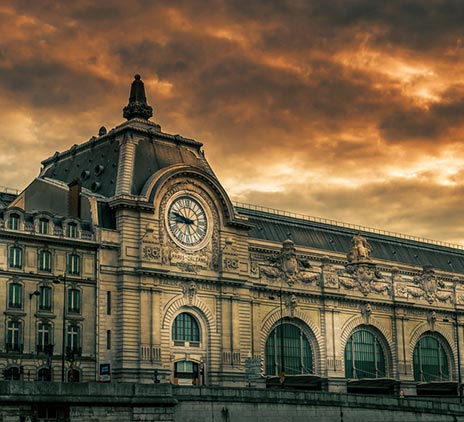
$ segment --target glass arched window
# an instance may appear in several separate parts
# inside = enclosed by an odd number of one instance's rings
[[[414,380],[422,382],[443,381],[448,381],[450,378],[448,360],[443,344],[435,337],[431,335],[424,335],[417,343],[413,353]]]
[[[39,253],[39,269],[40,271],[51,272],[51,252],[46,250],[41,250]]]
[[[308,374],[314,373],[313,368],[313,353],[309,342],[307,338],[300,328],[292,324],[286,323],[278,326],[272,330],[266,342],[265,351],[265,355],[266,375],[277,375],[281,372],[282,360],[285,375]]]
[[[38,370],[38,374],[37,375],[38,381],[42,381],[49,382],[51,381],[51,370],[48,368],[42,368]]]
[[[354,332],[349,338],[345,347],[345,374],[346,378],[380,378],[386,376],[386,365],[384,352],[378,338],[371,332],[365,329],[361,329]]]
[[[19,230],[20,220],[20,216],[17,214],[10,214],[8,220],[8,229],[13,230]]]
[[[188,313],[182,313],[177,316],[173,324],[172,329],[172,341],[179,341],[200,342],[200,331],[198,323],[192,315]]]

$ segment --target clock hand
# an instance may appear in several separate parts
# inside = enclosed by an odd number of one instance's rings
[[[195,222],[189,218],[182,215],[177,212],[174,212],[173,210],[173,215],[177,218],[181,220],[182,223],[187,224],[192,224]]]

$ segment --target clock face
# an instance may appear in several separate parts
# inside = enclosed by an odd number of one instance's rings
[[[181,246],[194,247],[201,244],[206,237],[208,230],[208,222],[205,210],[199,202],[190,196],[184,195],[176,198],[169,206],[167,218],[167,224],[170,232],[173,237]]]

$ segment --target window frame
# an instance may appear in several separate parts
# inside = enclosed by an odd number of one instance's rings
[[[7,229],[8,228],[9,230],[13,230],[17,231],[20,230],[21,224],[21,217],[18,213],[14,212],[13,212],[8,215]]]
[[[412,357],[413,375],[416,382],[430,382],[439,381],[437,382],[451,381],[452,377],[452,371],[450,367],[449,345],[442,339],[430,332],[427,332],[421,335],[414,348]],[[438,364],[433,366],[438,367],[438,375],[432,374],[433,373],[424,374],[423,364],[423,350],[426,354],[425,359],[430,359],[432,352],[437,352]],[[430,340],[433,340],[437,346],[435,349],[427,348],[425,344],[422,348],[421,344],[428,341],[430,344]],[[430,362],[425,364],[430,370]],[[420,360],[416,364],[416,356]]]
[[[81,256],[76,253],[72,253],[67,255],[67,274],[70,275],[79,276],[81,273]]]
[[[16,245],[12,245],[9,247],[8,254],[8,265],[10,269],[22,269],[23,267],[23,248],[20,246]]]
[[[46,234],[44,235],[50,234],[50,229],[51,225],[50,223],[50,219],[45,217],[41,217],[38,219],[37,226],[37,230],[39,234]]]
[[[66,298],[66,307],[67,313],[74,314],[80,314],[81,312],[82,300],[82,293],[80,289],[73,287],[71,287],[67,289]]]
[[[38,310],[41,311],[50,311],[52,310],[53,296],[53,288],[47,285],[41,285],[38,290],[40,293],[37,298],[38,302]]]
[[[187,341],[192,347],[193,345],[200,346],[202,338],[202,333],[201,326],[198,320],[192,313],[188,312],[180,312],[174,319],[171,330],[171,339],[174,343],[174,345],[184,345]]]
[[[22,321],[14,319],[7,319],[6,330],[7,331],[5,341],[6,339],[6,351],[11,352],[22,353],[23,344],[22,341],[22,332],[23,328]]]
[[[8,309],[22,309],[24,301],[23,298],[24,297],[23,290],[23,285],[17,281],[13,281],[8,284]]]
[[[38,270],[40,271],[49,273],[52,272],[52,252],[47,249],[41,249],[40,251],[39,249],[38,264]],[[43,258],[48,256],[48,260]]]

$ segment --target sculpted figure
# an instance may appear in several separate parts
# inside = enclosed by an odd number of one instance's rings
[[[366,238],[358,234],[358,235],[353,236],[352,241],[352,247],[348,255],[348,262],[363,260],[370,260],[369,254],[372,252],[372,248],[368,242]]]

